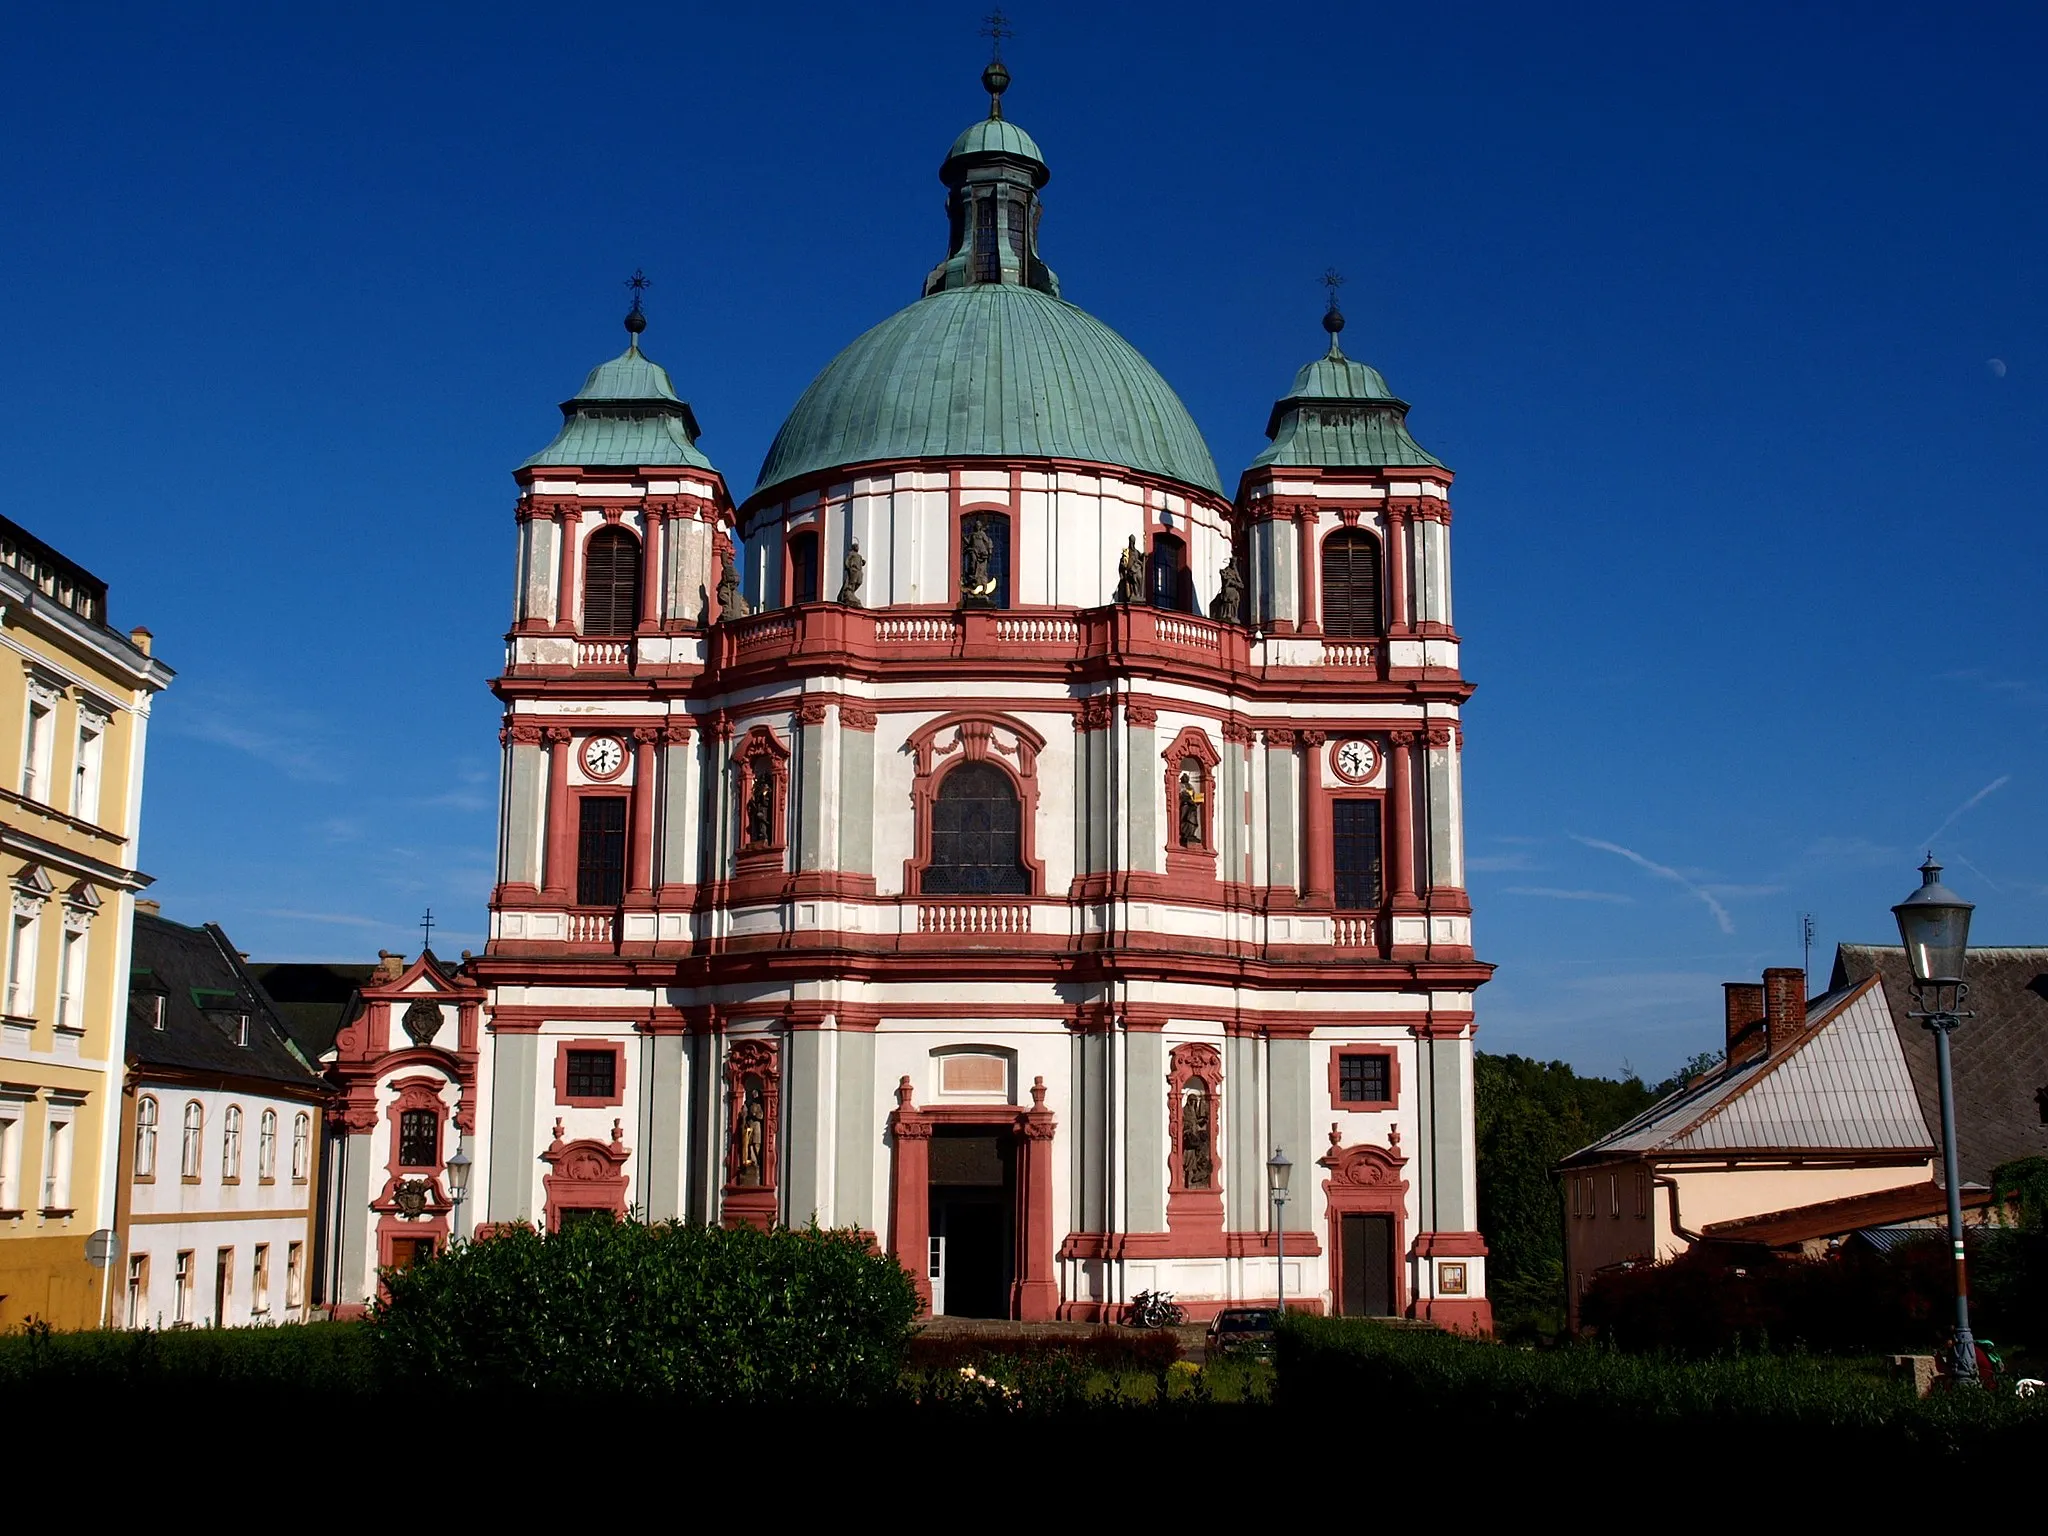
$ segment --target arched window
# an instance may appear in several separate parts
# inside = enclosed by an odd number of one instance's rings
[[[275,1176],[278,1118],[274,1110],[265,1109],[259,1121],[259,1162],[258,1175],[260,1180],[266,1182],[273,1180]]]
[[[997,283],[1001,278],[1000,261],[997,249],[997,209],[993,197],[985,197],[977,201],[973,273],[976,283]]]
[[[791,535],[787,544],[789,580],[789,604],[813,603],[819,600],[819,536],[814,530]]]
[[[624,529],[608,526],[592,534],[586,543],[582,634],[589,636],[622,636],[633,634],[640,617],[640,548],[637,539]]]
[[[1020,800],[1007,774],[990,763],[966,763],[952,769],[940,783],[931,813],[930,860],[922,875],[921,888],[925,894],[980,896],[1028,894],[1031,881],[1022,857]]]
[[[310,1134],[310,1116],[302,1112],[295,1116],[291,1157],[291,1176],[295,1182],[304,1182],[309,1174],[311,1145]]]
[[[1357,529],[1341,529],[1329,536],[1321,545],[1321,622],[1325,634],[1335,637],[1369,637],[1381,634],[1379,541],[1371,534]]]
[[[230,1105],[224,1114],[221,1175],[224,1181],[239,1180],[243,1113],[239,1106]]]
[[[153,1178],[155,1171],[160,1106],[155,1096],[143,1095],[137,1105],[134,1174],[136,1178]]]
[[[1182,588],[1187,585],[1186,546],[1178,536],[1163,533],[1155,535],[1148,576],[1149,600],[1152,606],[1173,611],[1186,611],[1190,605]]]
[[[201,1104],[194,1100],[188,1101],[183,1113],[181,1156],[181,1177],[188,1179],[199,1179],[201,1171],[203,1112]]]

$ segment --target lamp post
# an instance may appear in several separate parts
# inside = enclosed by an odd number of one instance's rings
[[[461,1233],[461,1211],[467,1195],[469,1177],[473,1161],[466,1148],[466,1138],[459,1137],[457,1148],[447,1160],[445,1168],[452,1207],[450,1239],[451,1246]]]
[[[1291,1161],[1285,1157],[1283,1148],[1277,1148],[1266,1166],[1268,1174],[1270,1198],[1274,1209],[1278,1310],[1285,1312],[1284,1236],[1284,1207],[1288,1200],[1288,1189],[1291,1172]]]
[[[1918,1018],[1934,1034],[1938,1074],[1948,1221],[1955,1271],[1956,1310],[1954,1372],[1959,1383],[1980,1384],[1975,1343],[1969,1320],[1965,1243],[1958,1169],[1949,1036],[1963,1019],[1974,1016],[1961,1010],[1968,990],[1962,978],[1972,906],[1940,883],[1941,868],[1930,855],[1920,871],[1923,884],[1893,909],[1911,970]]]

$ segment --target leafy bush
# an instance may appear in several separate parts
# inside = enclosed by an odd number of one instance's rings
[[[995,1338],[966,1334],[920,1334],[911,1341],[908,1359],[913,1370],[951,1369],[993,1360],[1034,1358],[1053,1354],[1073,1360],[1092,1370],[1112,1374],[1136,1371],[1154,1375],[1181,1359],[1184,1350],[1172,1330],[1140,1330],[1103,1325],[1088,1335]]]
[[[1751,1465],[1762,1447],[1797,1447],[1799,1464],[1825,1475],[1833,1458],[1854,1458],[1858,1466],[1883,1466],[1890,1482],[1942,1465],[2023,1466],[2048,1438],[2048,1401],[1971,1391],[1946,1392],[1924,1402],[1884,1375],[1809,1358],[1764,1356],[1697,1362],[1620,1354],[1594,1345],[1541,1350],[1374,1323],[1290,1314],[1279,1331],[1279,1405],[1293,1419],[1370,1404],[1409,1432],[1485,1440],[1504,1470],[1532,1471],[1595,1446],[1612,1465],[1638,1454],[1650,1464],[1680,1444],[1690,1466]]]
[[[917,1302],[911,1279],[857,1232],[736,1228],[592,1219],[550,1235],[516,1227],[386,1276],[388,1296],[371,1311],[380,1362],[393,1386],[403,1389],[540,1391],[558,1395],[659,1397],[690,1406],[773,1403],[792,1406],[879,1401],[895,1394]]]

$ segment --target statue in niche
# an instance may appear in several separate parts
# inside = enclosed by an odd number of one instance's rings
[[[977,518],[967,525],[964,531],[961,588],[963,606],[992,607],[997,581],[991,570],[994,553],[994,542],[989,532],[986,519]]]
[[[1132,535],[1128,540],[1126,549],[1120,553],[1118,561],[1118,581],[1113,600],[1121,604],[1143,603],[1146,599],[1144,561],[1138,547],[1136,535]]]
[[[1243,619],[1244,581],[1233,554],[1221,571],[1219,592],[1210,609],[1210,617],[1215,620],[1233,624],[1241,624]]]
[[[738,576],[732,556],[728,553],[724,556],[720,580],[715,591],[721,619],[727,620],[748,617],[751,611],[748,601],[739,590]]]
[[[1181,1170],[1183,1187],[1191,1189],[1208,1189],[1212,1184],[1211,1128],[1210,1099],[1205,1087],[1197,1082],[1191,1085],[1183,1096],[1181,1122]]]
[[[1184,848],[1199,848],[1203,846],[1202,807],[1204,801],[1199,774],[1184,770],[1179,779],[1178,794],[1178,834],[1180,846]]]
[[[763,1182],[763,1158],[765,1146],[765,1097],[759,1078],[748,1078],[743,1089],[743,1104],[739,1125],[736,1183],[743,1186],[760,1186]]]
[[[836,600],[840,604],[851,606],[862,606],[859,593],[864,577],[866,563],[855,539],[845,557],[843,581]]]
[[[746,806],[746,842],[749,847],[767,846],[773,839],[773,801],[774,793],[772,764],[765,753],[754,757],[750,766],[751,781]]]

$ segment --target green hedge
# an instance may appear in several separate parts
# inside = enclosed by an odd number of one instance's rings
[[[21,1390],[68,1395],[157,1387],[299,1397],[356,1397],[376,1391],[379,1379],[371,1331],[359,1324],[315,1323],[274,1327],[158,1331],[53,1333],[36,1327],[0,1336],[0,1401]]]
[[[1882,1458],[1897,1471],[1963,1463],[1989,1467],[2048,1447],[2048,1401],[1958,1390],[1922,1402],[1867,1361],[1862,1369],[1839,1360],[1762,1356],[1700,1361],[1617,1354],[1593,1345],[1542,1350],[1359,1321],[1294,1315],[1286,1320],[1278,1336],[1278,1400],[1288,1414],[1343,1411],[1348,1404],[1371,1403],[1393,1423],[1488,1437],[1487,1453],[1534,1465],[1565,1456],[1683,1453],[1689,1467],[1704,1458],[1751,1455],[1768,1445],[1820,1471],[1829,1457]]]
[[[592,1219],[550,1236],[519,1227],[387,1276],[388,1297],[371,1311],[379,1363],[398,1390],[536,1391],[565,1396],[629,1396],[689,1405],[771,1402],[790,1405],[876,1401],[895,1393],[918,1303],[908,1274],[856,1232],[728,1229],[693,1224]]]

